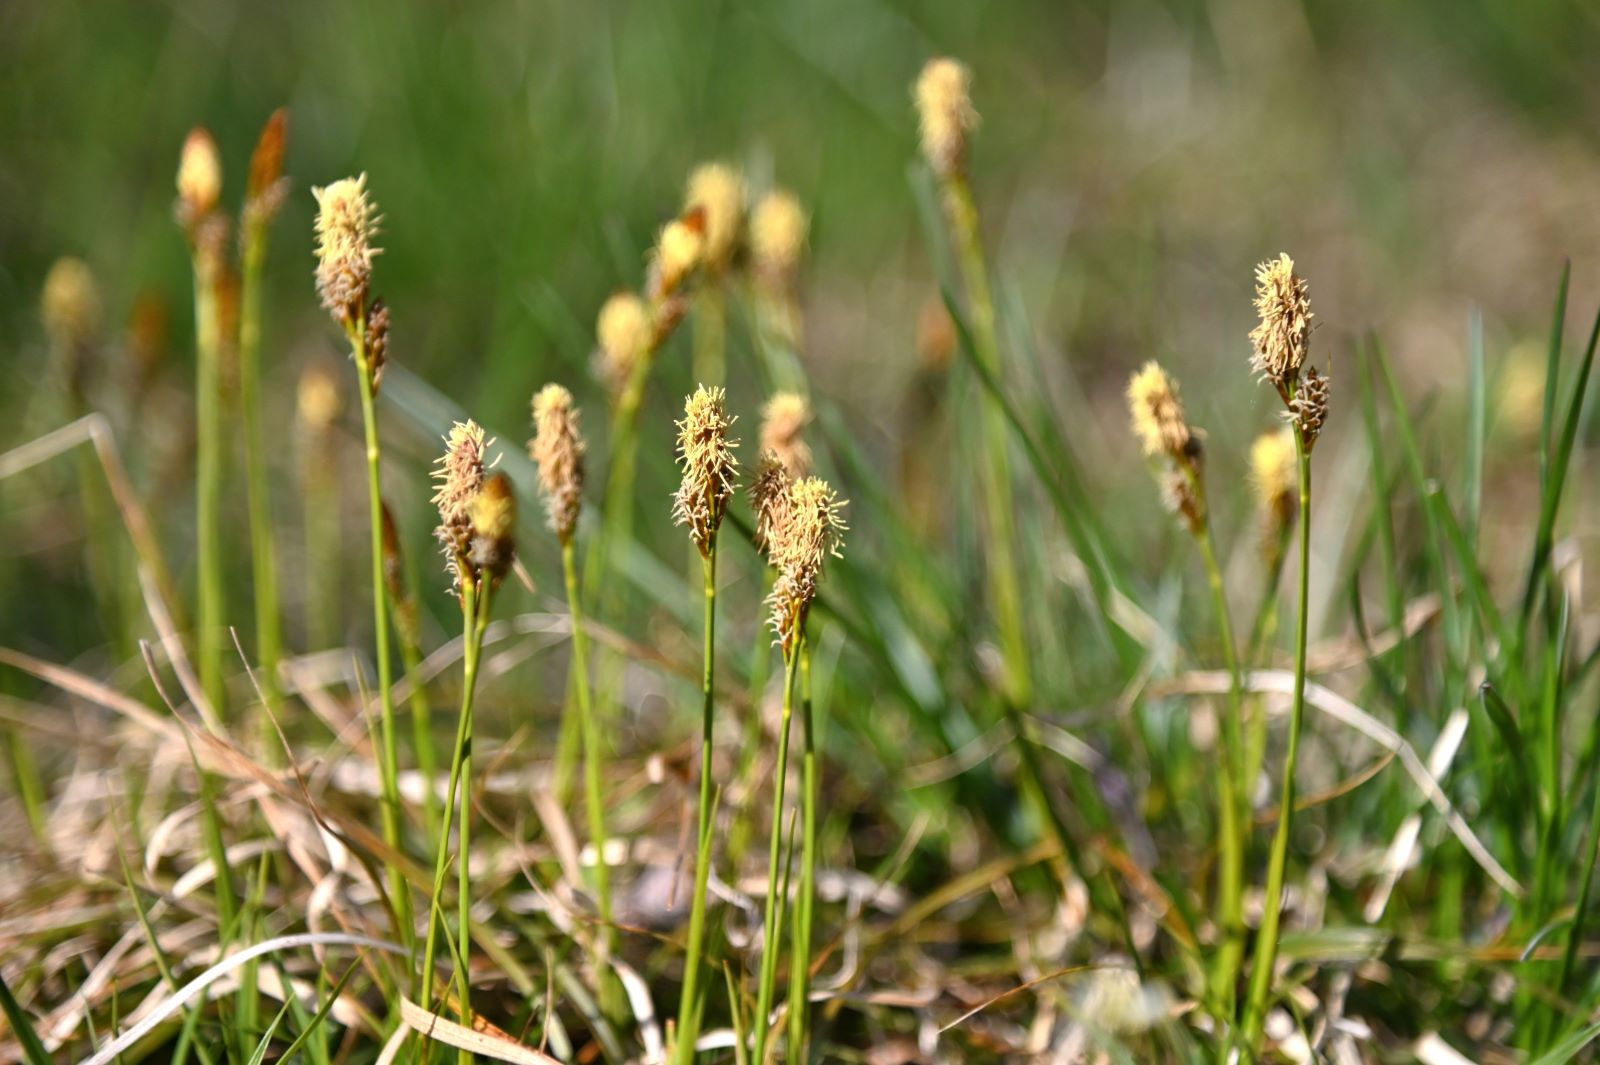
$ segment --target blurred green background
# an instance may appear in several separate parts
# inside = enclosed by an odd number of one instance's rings
[[[1542,330],[1562,257],[1573,257],[1576,294],[1599,277],[1600,93],[1591,74],[1600,21],[1594,6],[1553,2],[1283,3],[1264,0],[999,4],[891,2],[546,4],[12,2],[0,6],[0,363],[6,447],[64,420],[36,308],[43,277],[56,256],[82,255],[101,279],[106,342],[88,398],[115,412],[127,375],[121,338],[136,300],[166,309],[165,373],[175,391],[187,387],[190,330],[188,258],[170,209],[179,147],[192,124],[211,128],[226,160],[225,200],[236,204],[253,138],[274,106],[289,106],[292,195],[274,230],[265,356],[270,427],[290,425],[295,379],[309,361],[341,354],[311,289],[311,186],[363,170],[386,218],[376,285],[394,310],[392,355],[489,425],[519,433],[529,394],[547,378],[570,380],[598,414],[599,392],[587,375],[594,313],[609,292],[637,285],[654,228],[678,209],[686,172],[708,157],[740,162],[758,189],[775,182],[794,188],[813,210],[812,254],[803,279],[807,356],[818,393],[837,406],[887,472],[899,429],[887,416],[915,372],[917,312],[937,290],[909,179],[917,150],[909,84],[929,54],[955,53],[973,67],[975,102],[984,119],[971,162],[1004,303],[1027,311],[1026,327],[1075,440],[1108,484],[1137,466],[1117,396],[1129,370],[1149,356],[1166,359],[1186,382],[1192,412],[1235,457],[1270,412],[1266,393],[1241,387],[1251,265],[1286,248],[1310,279],[1321,326],[1316,343],[1339,363],[1361,331],[1379,329],[1419,393],[1458,375],[1469,307],[1485,309],[1492,373],[1501,374]],[[10,577],[41,560],[82,581],[81,553],[50,539],[68,492],[8,505]],[[83,639],[8,610],[5,635],[83,648]],[[687,383],[687,354],[679,341],[661,395]],[[185,520],[141,474],[160,521]],[[181,569],[186,537],[166,536]],[[432,446],[417,435],[410,453],[423,462]],[[228,500],[242,523],[242,485]],[[124,440],[131,455],[160,445]]]

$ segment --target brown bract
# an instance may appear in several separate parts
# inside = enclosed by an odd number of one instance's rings
[[[514,555],[514,539],[517,511],[514,490],[509,477],[503,473],[495,473],[486,479],[471,502],[469,514],[471,531],[468,561],[475,570],[498,582],[509,571]]]

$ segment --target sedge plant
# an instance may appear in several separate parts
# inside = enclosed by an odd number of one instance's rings
[[[609,872],[605,855],[607,834],[601,779],[601,756],[599,730],[595,717],[589,678],[588,635],[585,628],[574,539],[581,510],[586,444],[579,429],[579,413],[568,389],[552,383],[536,394],[531,405],[536,434],[529,444],[529,455],[537,463],[548,523],[559,541],[572,636],[572,686],[576,695],[579,734],[583,745],[585,802],[592,845],[595,851],[595,892],[600,924],[594,939],[594,966],[597,980],[603,990],[611,985],[605,974],[615,943]]]
[[[1242,785],[1243,756],[1240,671],[1221,571],[1212,540],[1205,477],[1203,434],[1188,424],[1176,381],[1156,361],[1150,361],[1131,378],[1127,391],[1133,428],[1146,455],[1166,461],[1165,500],[1197,545],[1205,567],[1229,680],[1228,703],[1222,718],[1222,766],[1217,774],[1219,842],[1218,879],[1218,917],[1223,935],[1212,973],[1212,993],[1215,1013],[1232,1028],[1234,988],[1243,951],[1242,893],[1244,856]]]
[[[446,449],[434,474],[437,486],[433,501],[441,518],[435,534],[442,547],[462,616],[463,650],[462,694],[448,779],[445,809],[436,846],[422,974],[422,1001],[431,1008],[436,947],[443,915],[442,892],[449,861],[450,830],[459,806],[457,833],[457,914],[455,980],[461,1024],[471,1025],[469,958],[470,951],[471,759],[474,702],[483,636],[491,612],[494,593],[513,563],[516,504],[510,481],[503,473],[489,474],[485,456],[491,441],[474,421],[455,424],[446,438]]]
[[[768,1042],[779,955],[778,932],[787,891],[779,892],[780,875],[787,882],[787,863],[781,863],[785,783],[787,778],[790,727],[808,615],[817,594],[827,558],[839,555],[845,526],[842,514],[844,503],[827,482],[815,476],[792,480],[774,452],[765,454],[751,489],[758,537],[777,575],[767,600],[771,625],[784,660],[783,704],[780,716],[769,844],[769,857],[752,1061],[763,1062]],[[807,1030],[806,986],[810,963],[809,916],[815,881],[816,790],[814,732],[808,721],[803,728],[809,771],[803,771],[800,890],[796,908],[797,930],[789,991],[789,1041],[792,1060],[805,1043]]]
[[[1258,1057],[1276,962],[1290,832],[1295,800],[1295,771],[1304,712],[1307,655],[1311,482],[1311,455],[1328,413],[1329,378],[1307,363],[1312,320],[1307,283],[1295,273],[1293,261],[1285,254],[1258,266],[1256,304],[1260,322],[1250,335],[1254,348],[1250,367],[1273,385],[1282,400],[1295,443],[1298,495],[1298,568],[1293,691],[1279,797],[1279,815],[1270,847],[1264,905],[1242,1023],[1246,1054]]]
[[[728,435],[735,420],[726,414],[724,389],[702,385],[686,400],[684,418],[678,422],[677,460],[683,472],[672,510],[675,524],[685,526],[702,562],[704,619],[703,624],[702,721],[695,871],[684,976],[680,998],[676,1060],[684,1064],[693,1060],[701,1011],[702,954],[704,941],[714,819],[712,779],[715,695],[714,683],[717,538],[729,501],[736,487],[738,465],[733,453],[739,442]]]
[[[383,505],[381,491],[381,454],[377,425],[376,398],[386,360],[390,315],[383,301],[370,295],[373,257],[382,251],[373,245],[380,217],[366,189],[366,174],[312,189],[318,205],[316,286],[322,306],[344,330],[355,366],[362,406],[369,510],[371,583],[381,733],[378,761],[384,842],[397,854],[401,851],[400,804],[398,788],[398,741],[393,700],[383,544]],[[386,869],[401,941],[410,949],[414,940],[410,890],[398,861],[387,860]]]
[[[188,240],[193,267],[196,364],[196,567],[198,576],[197,657],[201,686],[214,711],[225,712],[223,665],[225,618],[220,517],[223,470],[220,366],[224,341],[224,290],[228,285],[226,255],[228,223],[218,209],[221,187],[221,166],[215,141],[207,130],[197,127],[189,133],[182,150],[177,178],[178,196],[176,214]]]

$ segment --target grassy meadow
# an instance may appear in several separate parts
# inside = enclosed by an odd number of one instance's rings
[[[1600,1041],[1600,615],[1586,569],[1597,548],[1595,352],[1600,342],[1600,104],[1587,73],[1600,22],[1577,4],[1219,0],[1001,4],[205,4],[14,3],[0,21],[0,629],[0,1060],[26,1062],[781,1062],[1555,1062],[1594,1060]]]

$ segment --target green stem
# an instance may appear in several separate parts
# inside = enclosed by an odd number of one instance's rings
[[[577,697],[579,724],[583,746],[585,798],[591,843],[595,851],[595,889],[601,926],[595,940],[594,960],[596,980],[607,1016],[615,1015],[617,987],[606,971],[615,940],[608,869],[605,856],[607,835],[600,774],[600,741],[588,680],[588,650],[574,548],[570,540],[562,544],[562,558],[573,640],[573,682]]]
[[[401,847],[397,736],[393,700],[383,559],[380,466],[381,455],[377,430],[373,369],[368,362],[363,314],[357,315],[357,324],[347,328],[361,393],[369,497],[372,598],[381,718],[381,755],[379,761],[383,837],[388,847],[398,854]],[[409,887],[397,860],[388,859],[385,866],[396,908],[400,942],[413,950],[415,936]]]
[[[1311,476],[1310,458],[1303,436],[1296,431],[1299,494],[1298,535],[1298,602],[1295,644],[1295,679],[1279,803],[1279,815],[1271,846],[1264,909],[1250,981],[1243,1025],[1247,1054],[1258,1059],[1276,957],[1291,825],[1295,799],[1295,771],[1303,716],[1307,658]]]
[[[253,592],[255,604],[257,649],[261,690],[269,710],[275,710],[279,701],[278,667],[282,644],[278,586],[272,530],[268,475],[260,409],[260,360],[262,305],[262,276],[266,245],[266,230],[262,224],[247,224],[244,229],[239,338],[239,388],[243,420],[249,518],[251,533]]]
[[[491,607],[492,586],[486,577],[481,596],[465,613],[470,632],[465,632],[462,712],[465,737],[462,746],[458,778],[461,795],[458,832],[457,945],[460,957],[456,970],[461,1023],[468,1028],[473,1024],[470,997],[470,930],[471,926],[470,831],[472,816],[472,782],[473,702],[480,663],[482,643]],[[458,1056],[462,1065],[471,1065],[471,1053],[462,1049]]]
[[[463,635],[463,691],[447,785],[447,793],[442,822],[434,853],[435,863],[429,898],[429,916],[424,946],[424,963],[421,978],[421,1006],[433,1010],[434,962],[437,948],[439,925],[443,912],[440,898],[449,861],[449,836],[457,806],[457,798],[464,772],[468,771],[474,695],[483,626],[478,614],[486,621],[488,610],[480,608],[475,583],[469,580],[464,583],[462,591]],[[458,934],[462,956],[466,956],[465,938],[469,933],[465,925]],[[458,965],[458,989],[466,982]]]
[[[1195,535],[1205,566],[1230,681],[1228,705],[1223,718],[1223,763],[1218,778],[1219,822],[1219,920],[1223,937],[1213,974],[1213,991],[1221,1017],[1231,1029],[1234,1018],[1235,983],[1243,955],[1242,886],[1244,845],[1243,841],[1240,777],[1244,755],[1241,734],[1241,678],[1221,569],[1217,561],[1208,518]],[[1231,1042],[1231,1034],[1221,1045]]]
[[[801,880],[796,902],[796,916],[792,928],[790,984],[787,1012],[789,1045],[788,1060],[796,1064],[805,1060],[809,1015],[809,989],[812,935],[812,915],[814,903],[817,824],[817,766],[811,685],[811,658],[809,642],[802,629],[799,656],[803,748],[802,759],[802,817]]]
[[[221,403],[219,373],[221,334],[216,289],[220,267],[215,254],[198,248],[194,256],[196,352],[196,405],[197,456],[196,509],[198,592],[198,654],[200,679],[204,693],[219,717],[225,715],[225,689],[223,675],[224,599],[221,566],[220,522],[221,462]]]
[[[702,703],[702,738],[695,874],[683,984],[680,998],[676,1061],[683,1063],[692,1062],[702,1008],[698,997],[707,902],[714,811],[712,798],[714,699],[714,639],[716,580],[716,535],[714,531],[703,559],[704,595]]]
[[[797,639],[793,647],[785,651],[784,693],[779,727],[777,759],[775,768],[768,870],[763,927],[762,952],[754,1026],[755,1038],[752,1063],[764,1063],[776,977],[778,946],[776,940],[779,909],[787,900],[779,898],[780,864],[783,808],[787,771],[789,737],[799,644]]]
[[[1032,683],[1017,570],[1012,490],[1007,447],[1009,432],[1002,407],[992,398],[984,404],[983,425],[987,468],[982,487],[989,535],[984,543],[990,583],[991,606],[996,618],[1006,669],[1007,696],[1015,706],[1025,708],[1031,703]],[[963,175],[954,175],[946,182],[946,209],[961,263],[973,329],[974,352],[984,367],[998,382],[1002,374],[996,319],[971,189]]]

